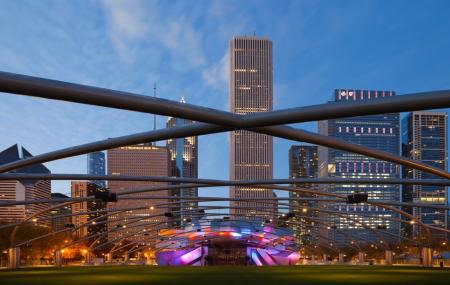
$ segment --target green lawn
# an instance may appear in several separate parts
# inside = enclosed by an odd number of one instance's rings
[[[292,284],[410,284],[449,284],[450,276],[450,270],[426,269],[407,267],[349,266],[307,266],[285,267],[179,267],[135,266],[110,266],[106,267],[81,267],[21,269],[14,271],[0,270],[0,285],[14,284],[67,285],[73,284],[84,285],[120,284],[124,285],[133,284],[162,284],[166,285],[177,284],[215,285],[226,284],[247,284],[262,285],[269,284],[273,285]]]

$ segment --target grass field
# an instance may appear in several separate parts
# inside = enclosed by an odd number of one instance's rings
[[[407,267],[347,266],[307,266],[285,267],[188,267],[111,266],[107,267],[77,267],[21,269],[14,271],[0,270],[0,285],[16,284],[25,285],[29,284],[52,285],[69,285],[73,284],[84,285],[120,284],[124,285],[133,284],[162,284],[166,285],[179,284],[194,284],[198,285],[205,284],[211,285],[232,284],[278,285],[287,284],[407,284],[449,284],[450,276],[450,270],[426,269]]]

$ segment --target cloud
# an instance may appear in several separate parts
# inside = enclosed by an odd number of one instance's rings
[[[223,56],[219,61],[214,63],[209,67],[203,70],[202,74],[202,78],[205,80],[206,84],[217,89],[222,89],[226,88],[229,81],[229,67],[230,63],[229,56],[229,51],[227,50]]]
[[[205,64],[206,60],[203,52],[201,48],[201,37],[193,26],[193,19],[191,19],[187,9],[183,9],[184,2],[172,2],[167,6],[154,2],[135,0],[106,0],[102,2],[106,18],[108,33],[120,57],[127,62],[133,61],[133,53],[141,45],[148,48],[165,48],[171,57],[176,59],[171,61],[174,63],[179,61],[186,62],[195,67]]]
[[[129,38],[130,39],[138,39],[143,37],[147,31],[147,27],[145,23],[145,18],[144,5],[142,1],[135,0],[131,1],[116,0],[114,1],[103,1],[104,7],[110,18],[110,22],[113,27],[113,31],[117,32],[120,36]]]

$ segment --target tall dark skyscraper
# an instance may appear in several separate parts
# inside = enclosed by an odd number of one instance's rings
[[[235,37],[230,42],[230,111],[236,114],[243,115],[255,113],[272,111],[273,107],[272,68],[272,42],[265,38],[249,36],[245,37]],[[273,137],[244,130],[230,131],[230,180],[270,179],[273,177]],[[258,202],[240,201],[231,203],[231,215],[238,219],[243,216],[265,218],[272,216],[261,209],[267,209],[278,210],[273,202]],[[230,198],[272,198],[274,190],[252,187],[230,187]]]
[[[97,151],[99,152],[95,152],[87,154],[87,173],[91,175],[105,175],[106,173],[106,166],[105,153],[101,151]],[[106,187],[106,184],[104,180],[92,180],[94,181],[89,181],[96,184],[101,187]]]
[[[403,155],[411,159],[421,161],[425,163],[441,169],[448,170],[448,114],[441,112],[411,112],[402,121],[402,145]],[[403,202],[410,202],[446,206],[448,201],[448,195],[446,187],[440,186],[411,185],[403,187]],[[405,210],[426,224],[437,227],[448,228],[448,211],[444,210],[427,208],[405,208]],[[403,168],[403,173],[405,178],[418,179],[433,179],[440,178],[431,174],[408,168]],[[416,225],[404,225],[404,234],[409,237],[418,238],[425,235],[422,232],[422,228]],[[446,234],[442,232],[432,231],[433,238],[438,242],[446,239]]]
[[[400,155],[400,140],[399,113],[384,114],[337,119],[319,122],[319,132],[326,135],[352,143],[388,152],[396,155]],[[364,178],[400,178],[400,170],[398,166],[392,163],[378,160],[361,155],[324,147],[319,147],[319,177]],[[400,235],[400,224],[386,218],[398,218],[397,214],[376,206],[364,204],[329,203],[330,209],[348,214],[351,219],[371,227],[378,227],[396,235]],[[341,185],[329,186],[324,189],[334,193],[347,195],[357,191],[367,193],[370,200],[387,201],[400,201],[400,190],[398,185],[379,185],[375,184],[361,185],[349,185]],[[344,102],[378,100],[395,96],[395,92],[389,91],[380,91],[339,89],[334,92],[333,104],[338,104]],[[374,241],[378,241],[377,237],[370,231],[345,219],[344,217],[330,216],[330,221],[338,229],[346,231],[351,234],[362,235],[366,238]],[[330,229],[326,234],[338,242],[348,241],[344,235]],[[391,235],[390,240],[397,241],[395,237]]]
[[[167,148],[169,152],[169,175],[175,177],[194,178],[198,178],[198,141],[197,137],[189,137],[185,138],[167,139]],[[171,190],[171,196],[173,196],[172,202],[180,202],[172,207],[172,211],[189,210],[195,210],[198,203],[184,200],[185,197],[198,197],[198,188],[184,188],[186,189]],[[167,121],[167,128],[177,127],[193,123],[192,120],[169,117]],[[180,215],[176,214],[174,216],[175,219],[181,219],[180,223],[176,222],[174,224],[183,224],[183,219],[196,218],[191,215],[186,215],[182,213]],[[184,98],[182,98],[180,102],[185,103]]]
[[[289,178],[318,178],[318,150],[317,146],[305,145],[293,145],[289,150]],[[290,210],[298,215],[291,220],[293,221],[292,228],[298,244],[311,244],[317,237],[317,229],[312,221],[306,218],[300,216],[315,217],[317,213],[309,209],[311,207],[316,208],[318,203],[310,200],[290,200]],[[314,195],[297,192],[290,192],[290,199],[303,198],[303,199],[308,198],[315,197]],[[314,187],[313,185],[303,184],[297,185],[295,184],[291,186],[296,186],[304,188],[310,188]]]

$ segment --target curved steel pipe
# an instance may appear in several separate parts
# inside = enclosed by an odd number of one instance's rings
[[[352,152],[399,164],[446,178],[450,178],[450,174],[438,168],[432,167],[426,164],[408,159],[385,152],[376,150],[317,134],[284,126],[273,126],[278,124],[300,122],[299,116],[304,113],[300,108],[295,108],[290,111],[282,110],[275,114],[265,113],[242,116],[222,111],[156,98],[142,96],[121,92],[51,80],[8,73],[0,73],[0,90],[7,92],[69,101],[84,98],[85,103],[98,105],[102,102],[108,102],[113,103],[107,107],[127,109],[124,106],[146,107],[149,112],[191,119],[198,121],[212,122],[218,125],[198,123],[181,127],[142,133],[74,147],[17,161],[0,166],[0,172],[4,172],[31,164],[57,159],[120,146],[152,141],[147,135],[160,136],[157,140],[198,135],[209,133],[238,129],[245,129],[292,140],[302,141]],[[407,111],[416,108],[424,109],[422,94],[408,99],[397,97],[388,98],[379,102],[357,102],[358,106],[352,103],[344,104],[349,109],[341,114],[352,117],[351,110],[361,109],[357,111],[364,113],[364,108],[372,108],[372,113],[378,105],[379,112],[384,113],[388,110],[385,106],[392,104]],[[427,104],[434,102],[435,106],[442,108],[450,104],[450,91],[440,91],[427,94]],[[317,114],[322,108],[332,108],[330,114],[339,113],[338,109],[342,111],[344,107],[340,107],[333,104],[324,104],[321,108],[313,110],[312,114]],[[175,135],[175,130],[182,133],[188,129],[196,129],[201,133],[193,134]],[[296,117],[294,121],[276,121],[277,117]],[[173,133],[171,137],[160,138],[164,131],[168,133]],[[321,120],[328,117],[316,117],[316,120]],[[138,141],[144,137],[147,138],[143,141]],[[227,125],[225,128],[220,125]]]
[[[0,92],[71,102],[148,113],[191,119],[195,121],[206,122],[213,122],[217,124],[236,124],[233,119],[224,120],[215,117],[211,118],[211,112],[229,116],[229,112],[169,100],[102,88],[47,79],[5,72],[0,72]],[[325,104],[303,107],[299,107],[269,112],[253,114],[242,118],[241,128],[248,128],[249,124],[256,127],[313,121],[357,116],[434,109],[450,107],[450,90],[440,90],[427,92],[407,94],[370,102],[362,101],[334,104]]]
[[[245,186],[257,184],[345,184],[349,183],[356,184],[384,184],[415,185],[440,186],[450,186],[450,181],[446,179],[412,179],[390,178],[341,178],[337,177],[317,178],[299,178],[277,179],[245,180],[234,181],[228,180],[176,177],[158,176],[141,176],[119,175],[101,175],[79,174],[41,174],[19,173],[2,173],[0,176],[0,181],[3,180],[94,180],[117,181],[135,181],[158,182],[181,183],[190,183],[207,184],[219,186],[227,186],[231,183],[236,183],[236,186]],[[58,202],[58,199],[53,200]]]

